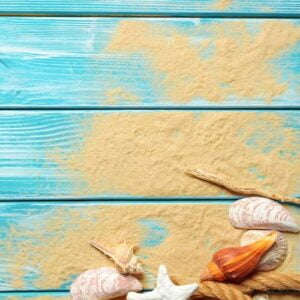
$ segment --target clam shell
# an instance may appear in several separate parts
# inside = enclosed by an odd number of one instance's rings
[[[229,214],[230,223],[236,228],[249,229],[271,229],[280,231],[295,232],[299,232],[299,229],[294,218],[291,215],[284,207],[276,202],[266,198],[258,197],[248,197],[237,201],[230,207]]]
[[[280,266],[283,262],[287,256],[288,252],[288,245],[287,241],[282,233],[277,232],[277,236],[276,241],[272,248],[262,257],[258,265],[257,270],[262,271],[267,271],[272,270]],[[271,232],[267,230],[249,230],[243,234],[240,241],[240,245],[243,246],[250,244],[257,241],[261,239]]]
[[[70,292],[71,299],[76,300],[104,300],[111,299],[122,296],[127,295],[131,291],[138,291],[142,290],[142,286],[140,282],[133,276],[129,275],[126,276],[121,274],[114,268],[98,268],[100,269],[89,270],[79,275],[71,287]]]

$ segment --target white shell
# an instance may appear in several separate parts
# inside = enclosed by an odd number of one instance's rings
[[[275,243],[271,249],[262,257],[256,270],[263,271],[267,271],[272,270],[276,268],[282,264],[286,257],[288,252],[288,245],[287,241],[282,233],[277,232],[277,238]],[[263,238],[271,232],[267,230],[249,230],[243,234],[240,241],[240,245],[243,246],[253,243]]]
[[[249,198],[244,198],[237,201],[230,207],[229,214],[230,223],[236,228],[249,229],[271,229],[281,231],[295,232],[299,232],[299,228],[294,219],[290,214],[283,206],[272,200],[266,198],[258,197],[247,197]]]
[[[131,291],[138,291],[142,290],[142,286],[140,282],[134,277],[130,275],[125,276],[121,274],[114,268],[98,268],[100,269],[89,270],[85,272],[78,276],[78,277],[72,285],[70,291],[71,299],[76,300],[105,300],[114,298],[126,295]]]
[[[254,294],[253,300],[269,300],[270,298],[268,294],[256,294],[255,296]]]

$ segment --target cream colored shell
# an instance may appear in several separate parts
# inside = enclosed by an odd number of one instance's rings
[[[119,271],[123,274],[134,274],[134,275],[143,273],[143,269],[138,257],[134,253],[136,246],[132,246],[123,241],[113,246],[109,247],[94,241],[90,241],[90,244],[97,249],[110,258],[114,261]]]
[[[276,202],[272,200],[266,198],[258,197],[247,197],[249,198],[244,198],[237,201],[230,207],[229,214],[229,218],[230,222],[233,226],[237,228],[248,229],[270,229],[280,231],[295,232],[299,232],[299,228],[295,220],[292,216],[283,206]]]
[[[267,271],[272,270],[278,267],[282,264],[286,257],[288,253],[288,243],[283,234],[277,231],[277,238],[275,243],[271,249],[262,257],[259,263],[257,270],[262,271]],[[259,240],[267,235],[272,231],[266,230],[249,230],[243,234],[240,241],[240,245],[243,246],[250,244]]]
[[[131,291],[138,291],[142,290],[142,286],[140,282],[133,276],[129,275],[126,276],[121,274],[114,268],[98,268],[100,269],[89,270],[85,272],[78,276],[78,277],[72,285],[70,291],[70,295],[72,300],[107,300],[126,295]]]

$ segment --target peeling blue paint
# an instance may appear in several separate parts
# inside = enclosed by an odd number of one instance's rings
[[[144,248],[147,247],[154,247],[158,246],[163,243],[169,234],[168,231],[162,221],[158,220],[148,219],[142,219],[137,222],[144,227],[145,231],[145,236],[144,240],[141,241],[140,246]]]

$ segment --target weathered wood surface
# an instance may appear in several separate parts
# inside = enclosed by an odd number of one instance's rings
[[[41,112],[37,111],[33,112],[8,111],[0,113],[0,198],[10,200],[31,198],[46,199],[60,197],[86,197],[90,196],[105,197],[109,196],[118,197],[128,197],[128,193],[92,193],[86,192],[86,182],[70,170],[57,163],[57,155],[64,155],[78,151],[82,145],[85,136],[89,131],[94,116],[102,116],[106,114],[125,116],[132,114],[140,115],[146,112],[139,111],[105,112],[79,111]],[[273,112],[274,116],[281,116],[284,120],[284,126],[298,132],[300,125],[300,111],[286,111],[284,112]],[[247,142],[254,145],[262,132],[254,132]],[[276,143],[283,143],[286,138],[283,132],[277,132]],[[272,140],[265,145],[267,153],[274,147],[274,141]],[[251,114],[251,112],[241,111],[233,114]],[[225,117],[226,112],[219,111],[215,113]],[[296,153],[288,159],[297,159],[298,154]],[[209,194],[200,194],[194,196],[212,196]],[[171,114],[180,114],[184,112],[175,111]],[[201,112],[194,111],[197,116],[201,116]],[[262,116],[268,112],[256,112]],[[207,116],[215,111],[206,111]],[[157,112],[150,112],[146,114],[154,114],[154,119]],[[179,127],[173,130],[181,129]]]
[[[93,14],[109,15],[113,14],[120,15],[135,15],[139,14],[150,15],[173,15],[177,16],[188,15],[207,15],[211,14],[222,15],[251,15],[258,16],[264,14],[269,16],[274,15],[286,16],[290,15],[297,16],[300,12],[300,6],[298,0],[287,0],[283,1],[279,0],[253,0],[200,0],[152,0],[148,1],[130,0],[125,2],[121,0],[114,1],[108,0],[96,0],[78,1],[66,0],[62,1],[56,0],[50,0],[46,2],[39,0],[33,0],[29,1],[23,0],[3,0],[0,4],[0,12],[3,14],[13,14],[17,13],[38,14]]]
[[[0,241],[1,256],[0,261],[0,290],[4,291],[17,290],[45,290],[66,291],[76,276],[85,270],[105,266],[112,266],[112,262],[88,244],[89,240],[95,239],[101,242],[111,243],[125,238],[141,246],[138,252],[145,267],[144,288],[150,288],[154,285],[158,264],[164,262],[168,267],[172,275],[183,283],[197,281],[200,269],[204,268],[213,253],[221,247],[237,245],[244,230],[234,229],[230,224],[227,216],[230,202],[196,202],[174,203],[170,202],[148,203],[136,201],[134,206],[131,202],[68,202],[36,203],[23,202],[15,203],[0,203],[0,226],[1,230]],[[299,271],[297,244],[297,234],[286,234],[292,253],[280,270],[285,271]],[[293,206],[287,206],[293,215],[299,220],[299,207]],[[222,226],[218,225],[221,218]]]
[[[299,83],[300,62],[298,58],[300,51],[300,43],[296,44],[281,55],[270,61],[275,73],[280,70],[280,82],[285,82],[289,85],[283,94],[275,97],[271,103],[259,98],[241,99],[237,96],[233,95],[221,102],[212,102],[201,96],[194,98],[192,102],[174,102],[166,93],[165,88],[156,80],[161,74],[154,72],[148,58],[138,53],[134,54],[118,52],[108,52],[107,48],[119,25],[128,18],[63,18],[1,17],[0,24],[0,107],[32,107],[36,106],[59,107],[95,107],[132,106],[139,107],[192,106],[245,107],[250,106],[259,107],[300,106]],[[187,36],[192,43],[216,38],[210,30],[216,24],[240,23],[241,19],[173,19],[169,18],[157,19],[138,19],[130,18],[131,22],[136,20],[157,26],[172,28]],[[266,22],[275,22],[272,20],[243,19],[253,34]],[[299,20],[275,20],[279,23],[299,24]],[[49,6],[53,8],[53,2],[43,2],[43,7]],[[114,96],[115,103],[108,102]],[[253,3],[253,7],[258,7],[256,2],[248,2]],[[26,0],[26,7],[30,9],[30,5]],[[75,7],[79,7],[77,1]],[[188,6],[185,1],[184,7]],[[284,7],[288,6],[285,1]]]
[[[3,300],[19,300],[23,299],[40,300],[53,300],[57,299],[62,300],[69,300],[70,298],[69,293],[67,292],[28,292],[12,293],[14,292],[2,293],[0,291],[0,299]]]

